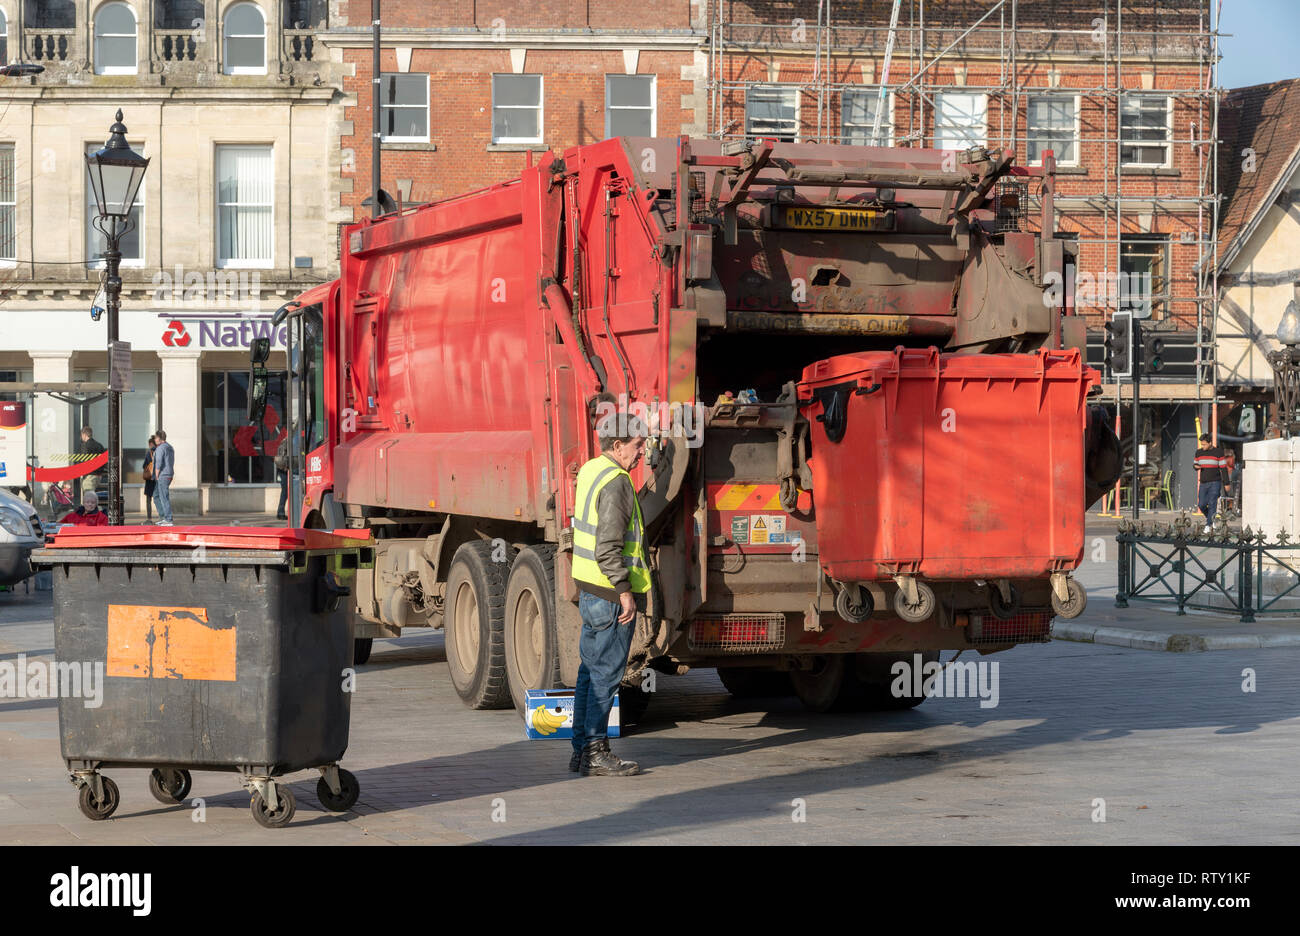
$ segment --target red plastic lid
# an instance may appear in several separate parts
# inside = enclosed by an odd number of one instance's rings
[[[345,529],[332,531],[301,528],[233,526],[198,526],[176,527],[154,526],[126,527],[101,526],[97,527],[66,527],[60,530],[47,545],[52,548],[161,547],[194,547],[266,550],[303,550],[344,548],[365,545],[371,541],[370,531]]]

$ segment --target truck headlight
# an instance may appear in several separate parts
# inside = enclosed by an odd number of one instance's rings
[[[5,508],[0,510],[0,527],[16,537],[30,537],[34,536],[30,523],[19,512]]]

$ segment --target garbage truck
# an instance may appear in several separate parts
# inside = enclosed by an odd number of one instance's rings
[[[922,698],[890,691],[892,664],[968,649],[985,653],[1048,639],[1052,616],[1079,614],[1087,596],[1070,575],[1082,559],[1084,510],[1118,474],[1117,444],[1101,409],[1090,404],[1099,376],[1081,360],[1082,332],[1072,302],[1075,242],[1054,230],[1052,154],[1036,167],[1015,166],[1010,150],[955,151],[781,142],[619,137],[543,155],[514,179],[433,203],[401,207],[343,228],[339,279],[313,287],[275,312],[289,334],[291,525],[371,530],[377,555],[354,589],[359,661],[373,640],[415,627],[442,627],[451,684],[470,708],[522,707],[525,691],[574,685],[581,625],[570,567],[576,473],[600,451],[598,419],[633,413],[648,430],[647,456],[633,473],[642,504],[653,582],[646,614],[639,616],[621,701],[624,721],[635,720],[657,678],[713,666],[734,695],[794,693],[811,709],[912,707]],[[264,405],[268,341],[253,343],[252,407]]]

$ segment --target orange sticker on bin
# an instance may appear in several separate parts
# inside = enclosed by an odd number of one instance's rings
[[[233,626],[215,627],[209,622],[206,608],[117,605],[108,605],[106,675],[118,677],[191,679],[236,681],[236,631]]]

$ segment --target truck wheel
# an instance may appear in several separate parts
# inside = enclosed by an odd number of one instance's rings
[[[723,685],[732,696],[739,699],[760,698],[779,698],[791,696],[794,692],[789,671],[745,667],[717,667],[717,673]]]
[[[367,663],[372,652],[373,638],[354,638],[354,665],[359,665]]]
[[[448,668],[454,688],[464,703],[472,709],[497,709],[511,706],[511,697],[506,668],[504,640],[504,618],[507,563],[491,561],[492,547],[489,542],[473,541],[457,548],[449,571],[446,596],[445,640]]]
[[[509,687],[515,708],[522,712],[525,705],[525,690],[560,689],[560,676],[554,588],[554,559],[556,547],[552,545],[538,545],[525,548],[517,554],[510,572],[505,604],[505,655]]]
[[[1056,614],[1065,619],[1073,619],[1082,614],[1086,607],[1087,601],[1087,592],[1079,582],[1072,578],[1067,581],[1068,596],[1066,601],[1062,602],[1053,589],[1051,596],[1051,605]]]
[[[862,711],[899,711],[913,708],[925,701],[926,695],[917,696],[910,693],[899,696],[894,695],[893,686],[897,678],[892,672],[893,665],[900,661],[908,663],[909,672],[919,654],[922,666],[939,660],[939,651],[930,650],[902,653],[860,653],[855,655],[851,674],[856,685],[855,695],[850,701],[853,707]]]
[[[833,654],[815,658],[812,670],[795,669],[790,672],[790,679],[795,694],[807,709],[814,712],[826,712],[835,707],[840,698],[846,676],[845,654]]]

